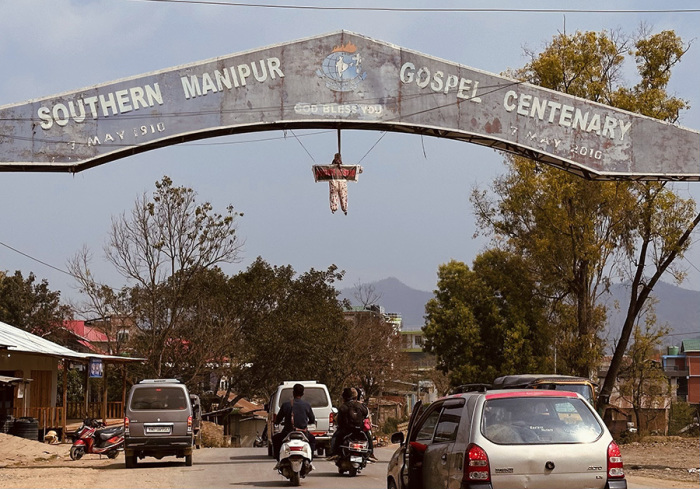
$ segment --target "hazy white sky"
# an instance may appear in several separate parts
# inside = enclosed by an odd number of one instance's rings
[[[393,276],[417,290],[434,290],[438,265],[454,259],[471,263],[486,241],[473,238],[475,227],[468,196],[473,185],[486,187],[503,169],[499,153],[471,144],[419,136],[353,131],[343,131],[343,159],[347,164],[361,160],[365,170],[357,183],[349,183],[349,216],[329,213],[327,184],[313,183],[311,164],[330,162],[337,145],[334,131],[295,131],[305,145],[279,131],[218,138],[161,149],[115,161],[77,174],[1,173],[2,187],[0,194],[0,269],[44,278],[66,298],[76,298],[75,283],[64,271],[68,260],[85,244],[94,251],[93,268],[99,280],[118,288],[124,282],[103,259],[103,249],[112,217],[131,210],[137,196],[154,189],[154,182],[168,174],[176,184],[194,188],[202,201],[209,201],[220,211],[229,203],[244,214],[238,231],[246,242],[242,263],[224,268],[229,274],[245,268],[259,255],[276,266],[290,264],[299,272],[324,268],[334,263],[347,272],[341,288]],[[1,0],[0,9],[0,106],[185,64],[343,29],[495,74],[525,64],[524,47],[538,50],[558,32],[620,29],[630,35],[644,22],[656,31],[672,29],[693,46],[674,72],[671,87],[674,94],[689,101],[692,107],[681,119],[681,126],[700,130],[700,12],[526,12],[522,9],[580,8],[608,10],[677,9],[700,7],[693,1],[442,1],[282,1],[261,0],[261,5],[325,5],[358,7],[354,10],[310,10],[131,0]],[[515,11],[433,13],[364,11],[362,6],[521,9]],[[695,248],[683,261],[690,275],[683,287],[700,291],[700,233],[695,231]],[[700,200],[700,183],[679,184],[679,193]],[[626,72],[630,84],[636,81],[633,65]]]

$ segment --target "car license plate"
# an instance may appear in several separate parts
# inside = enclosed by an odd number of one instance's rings
[[[363,459],[361,456],[351,456],[350,458],[350,462],[353,463],[362,463]]]
[[[171,430],[171,427],[167,426],[149,426],[151,427],[146,427],[146,433],[147,433],[170,434]]]

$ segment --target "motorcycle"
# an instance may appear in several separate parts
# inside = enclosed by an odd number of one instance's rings
[[[256,438],[253,443],[253,447],[265,447],[268,445],[267,430],[267,425],[266,425],[263,430],[262,435],[258,434],[257,433]]]
[[[355,430],[345,436],[340,445],[340,455],[335,461],[339,474],[343,474],[348,471],[349,476],[353,477],[360,473],[366,466],[370,456],[368,440],[364,433],[360,430]]]
[[[80,460],[86,453],[97,454],[106,454],[110,459],[114,459],[124,447],[124,426],[108,427],[100,421],[92,418],[86,418],[73,436],[74,440],[69,452],[72,460]]]
[[[279,462],[277,466],[278,472],[290,481],[291,485],[296,486],[300,486],[300,479],[305,477],[313,469],[312,462],[312,454],[310,445],[304,433],[300,431],[291,431],[284,439],[281,446]]]

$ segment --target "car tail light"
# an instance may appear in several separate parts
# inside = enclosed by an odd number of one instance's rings
[[[623,463],[621,453],[618,445],[613,441],[608,445],[607,471],[608,477],[613,478],[624,478],[624,474]]]
[[[125,417],[124,420],[124,425],[125,435],[127,436],[130,434],[129,423],[130,422],[128,417]]]
[[[333,429],[332,428],[334,424],[334,414],[332,411],[329,415],[329,429]]]
[[[188,416],[187,425],[187,434],[192,433],[193,425],[193,420],[192,416]]]
[[[467,482],[467,488],[469,482],[490,482],[490,469],[488,457],[485,451],[479,446],[472,443],[467,448],[465,455],[465,459],[463,477],[463,482]]]

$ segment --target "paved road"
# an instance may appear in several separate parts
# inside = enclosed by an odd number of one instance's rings
[[[141,472],[149,472],[158,471],[160,476],[169,480],[170,487],[177,488],[181,487],[214,488],[230,487],[235,488],[290,488],[289,482],[277,472],[273,470],[275,464],[273,459],[267,456],[267,448],[221,448],[196,450],[194,454],[194,464],[190,468],[172,458],[165,458],[160,462],[151,458],[140,461],[135,469],[129,470],[129,478]],[[375,452],[380,461],[370,465],[353,479],[346,475],[339,475],[334,464],[322,458],[314,459],[315,470],[301,482],[301,488],[358,489],[384,489],[386,485],[386,469],[392,450],[379,448]]]

